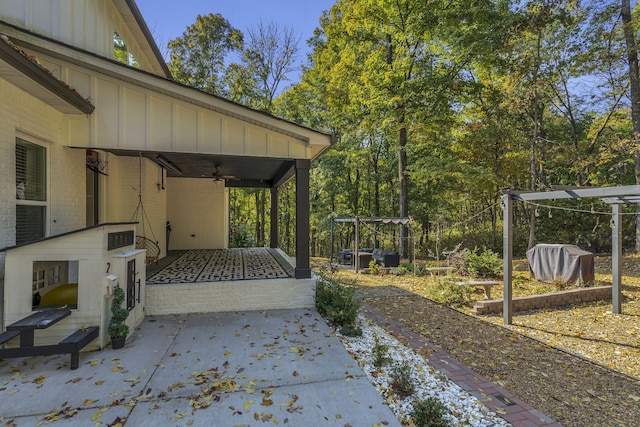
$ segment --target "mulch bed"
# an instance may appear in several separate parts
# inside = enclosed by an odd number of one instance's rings
[[[392,286],[360,286],[362,296],[370,306],[453,355],[472,369],[497,383],[566,427],[603,426],[640,426],[640,383],[639,379],[546,344],[516,331],[438,304],[422,296],[404,291]]]
[[[482,292],[473,292],[471,304],[454,309],[432,302],[430,292],[436,281],[432,277],[358,274],[343,269],[337,274],[357,281],[362,296],[368,305],[449,353],[483,376],[489,378],[534,407],[567,427],[578,426],[640,426],[640,254],[626,254],[622,260],[623,315],[612,314],[611,301],[604,301],[514,313],[512,325],[504,326],[500,315],[478,316],[472,314],[472,302],[483,297]],[[532,295],[566,289],[563,284],[545,284],[529,279],[525,259],[514,262],[514,296]],[[597,256],[596,261],[596,286],[611,284],[611,257]],[[502,299],[502,288],[498,285],[492,293],[493,298]],[[316,259],[316,267],[326,266],[326,260]]]

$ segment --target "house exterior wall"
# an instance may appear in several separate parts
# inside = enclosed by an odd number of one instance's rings
[[[226,214],[228,205],[228,190],[224,185],[224,181],[215,181],[211,179],[170,178],[167,183],[167,221],[171,222],[170,250],[227,248],[228,244],[228,223]]]
[[[164,257],[166,253],[166,235],[165,230],[167,218],[167,190],[162,189],[162,168],[147,158],[109,155],[108,172],[109,176],[104,179],[104,195],[101,199],[104,215],[104,222],[125,222],[134,221],[139,222],[135,233],[157,242],[161,250],[160,257]],[[142,186],[141,193],[142,199],[142,205],[138,208],[140,183]]]
[[[84,196],[85,192],[83,150],[73,150],[60,144],[63,115],[32,96],[0,78],[0,154],[0,247],[13,246],[15,242],[16,177],[15,164],[15,143],[18,136],[30,142],[44,146],[47,150],[47,217],[46,224],[47,234],[56,234],[83,227],[85,222],[84,213]],[[0,252],[0,277],[4,277],[4,254]]]
[[[120,149],[134,151],[178,152],[274,158],[282,159],[309,158],[316,154],[319,148],[294,137],[259,125],[251,121],[218,112],[204,106],[194,104],[169,93],[168,89],[183,91],[185,96],[201,96],[203,104],[211,103],[211,96],[197,91],[168,83],[167,94],[145,89],[147,85],[159,85],[157,78],[135,73],[122,80],[37,52],[29,52],[36,56],[45,68],[51,71],[55,77],[67,83],[85,98],[90,98],[97,111],[87,119],[70,117],[67,123],[68,129],[63,143],[70,146],[94,149]],[[126,68],[108,64],[116,72],[129,73]],[[124,81],[133,79],[139,82]]]
[[[146,55],[121,14],[113,2],[101,0],[62,0],[54,1],[32,0],[2,0],[0,4],[0,17],[7,22],[24,29],[110,59],[114,59],[114,43],[113,36],[115,31],[125,41],[128,51],[132,53],[138,62],[141,69],[152,71],[151,66],[152,62]]]

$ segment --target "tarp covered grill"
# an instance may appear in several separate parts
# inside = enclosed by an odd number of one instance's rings
[[[594,257],[592,253],[583,250],[576,245],[556,244],[538,244],[526,253],[531,274],[537,280],[547,283],[551,283],[555,281],[561,281],[565,283],[576,283],[580,285],[592,285],[594,282]]]

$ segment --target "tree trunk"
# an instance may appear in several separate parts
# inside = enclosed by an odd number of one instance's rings
[[[629,65],[629,70],[633,135],[633,141],[635,161],[635,168],[636,184],[640,184],[640,148],[639,144],[640,140],[640,76],[638,60],[638,55],[635,36],[635,30],[633,25],[631,13],[630,0],[622,0],[621,7],[621,14],[624,25],[624,34],[627,51],[627,57]],[[635,251],[640,253],[640,215],[636,215],[636,228]],[[640,214],[640,205],[638,205],[638,211]]]

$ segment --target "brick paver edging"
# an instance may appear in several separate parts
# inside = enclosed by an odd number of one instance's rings
[[[426,339],[404,327],[401,323],[394,321],[378,311],[365,302],[361,302],[361,311],[367,318],[387,330],[404,344],[423,356],[434,369],[438,370],[497,414],[515,427],[532,427],[539,426],[562,427],[559,423],[537,410],[497,384],[470,369],[444,350],[430,343]]]

